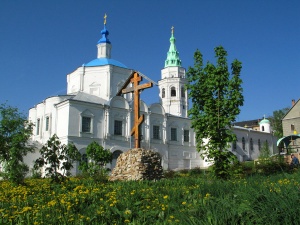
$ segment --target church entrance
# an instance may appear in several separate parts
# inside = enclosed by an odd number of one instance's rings
[[[120,150],[115,150],[117,151],[114,151],[112,155],[113,157],[111,164],[111,170],[113,170],[114,169],[116,165],[117,159],[120,155],[120,154],[124,153]]]

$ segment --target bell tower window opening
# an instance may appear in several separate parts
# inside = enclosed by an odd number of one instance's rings
[[[171,90],[171,97],[175,97],[176,95],[176,91],[175,87],[172,87]]]
[[[162,91],[162,98],[165,98],[165,88],[163,88]]]

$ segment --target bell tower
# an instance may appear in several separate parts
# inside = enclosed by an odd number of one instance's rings
[[[181,65],[181,61],[179,57],[179,53],[176,48],[175,43],[176,40],[174,36],[174,26],[171,29],[171,34],[169,51],[167,53],[167,58],[165,61],[165,67],[161,71],[161,79],[158,83],[160,94],[159,92],[160,101],[166,112],[174,116],[187,117],[188,103],[187,92],[184,85],[188,83],[185,77],[185,69]]]

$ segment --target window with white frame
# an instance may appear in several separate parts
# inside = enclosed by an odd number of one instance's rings
[[[171,128],[171,141],[177,141],[177,128]]]
[[[87,116],[82,116],[82,132],[85,133],[91,133],[91,126],[92,118]]]
[[[237,142],[235,140],[232,144],[232,150],[235,151],[236,151],[237,147]]]
[[[160,132],[160,127],[157,125],[153,125],[153,139],[160,139],[160,133],[159,130]]]
[[[114,123],[114,135],[122,135],[122,121],[118,120],[115,120]]]
[[[165,88],[163,88],[162,91],[162,98],[165,98]]]
[[[184,130],[184,142],[189,142],[189,137],[190,133],[189,130]]]
[[[48,131],[49,129],[49,120],[50,122],[49,116],[47,116],[45,122],[45,130]]]
[[[293,124],[291,124],[291,131],[294,131],[295,129],[295,125]]]
[[[39,135],[40,125],[40,120],[38,117],[36,125],[36,135]]]
[[[246,138],[242,137],[242,149],[245,150],[245,139]]]

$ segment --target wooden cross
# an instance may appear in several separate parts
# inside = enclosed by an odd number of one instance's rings
[[[139,84],[143,79],[143,77],[139,75],[135,70],[126,81],[123,86],[117,94],[118,95],[129,93],[134,93],[134,125],[131,131],[130,135],[135,137],[135,148],[140,148],[140,143],[141,139],[140,134],[140,127],[141,123],[144,121],[144,117],[143,113],[140,117],[140,91],[144,89],[149,88],[153,86],[153,82],[149,82],[144,84]],[[130,82],[134,85],[132,87],[126,88]]]

